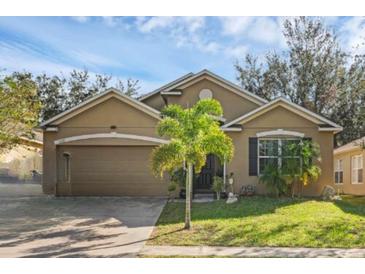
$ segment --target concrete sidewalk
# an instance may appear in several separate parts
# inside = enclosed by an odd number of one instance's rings
[[[276,247],[225,247],[203,246],[150,246],[146,245],[138,255],[145,256],[164,256],[209,257],[213,256],[222,257],[251,258],[329,258],[365,258],[365,249],[358,248],[354,249],[330,248],[298,248]]]

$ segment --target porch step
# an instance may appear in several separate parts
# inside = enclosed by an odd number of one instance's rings
[[[195,199],[201,199],[210,198],[214,198],[214,193],[195,193],[193,197]]]

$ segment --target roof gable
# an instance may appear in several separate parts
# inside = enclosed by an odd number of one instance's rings
[[[53,125],[57,125],[65,121],[70,119],[75,116],[111,98],[115,98],[153,117],[160,120],[160,112],[146,105],[141,102],[123,94],[118,90],[114,88],[110,88],[105,91],[93,97],[74,107],[55,116],[44,122],[39,126],[44,127],[51,124]]]
[[[210,71],[205,69],[195,74],[191,73],[187,74],[180,78],[174,81],[169,83],[158,89],[146,95],[141,97],[142,98],[138,99],[142,101],[158,93],[163,92],[170,92],[176,89],[185,88],[205,78],[206,78],[215,83],[222,86],[228,90],[237,94],[255,103],[260,106],[268,102],[266,100],[254,94],[243,89],[239,86],[217,75]]]
[[[177,83],[182,81],[193,76],[194,75],[191,71],[190,73],[184,75],[175,80],[168,83],[157,89],[153,90],[153,91],[146,94],[140,97],[139,100],[142,101],[158,93],[163,91],[169,87],[176,84]]]
[[[170,86],[163,91],[171,91],[175,89],[182,89],[194,84],[200,81],[205,78],[213,82],[238,95],[255,103],[260,106],[268,102],[266,100],[258,96],[243,89],[237,85],[215,74],[208,70],[202,70],[202,71],[194,75],[176,83],[176,84]]]
[[[234,120],[221,127],[224,128],[228,128],[236,124],[243,124],[248,122],[268,112],[273,109],[278,107],[282,107],[320,126],[324,124],[329,126],[324,129],[331,131],[341,131],[342,127],[331,121],[321,116],[298,105],[288,101],[283,98],[278,98],[246,114],[241,116]]]
[[[338,154],[353,151],[359,150],[360,152],[362,149],[362,147],[365,143],[365,136],[350,142],[333,150],[335,155]]]

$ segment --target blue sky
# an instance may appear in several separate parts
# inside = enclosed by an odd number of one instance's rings
[[[73,69],[88,69],[92,74],[97,73],[109,74],[124,79],[131,78],[140,80],[141,94],[152,90],[189,72],[197,72],[205,68],[235,82],[235,72],[233,64],[247,53],[255,54],[261,57],[268,51],[282,52],[286,46],[281,31],[281,25],[286,18],[280,17],[0,17],[0,68],[10,72],[26,70],[36,73],[45,72],[49,74],[67,73]],[[365,17],[325,17],[323,19],[327,25],[334,28],[339,37],[341,45],[345,49],[365,52],[363,48],[353,49],[365,38]]]

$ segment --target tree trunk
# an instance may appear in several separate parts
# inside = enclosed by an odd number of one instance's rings
[[[190,229],[191,227],[191,195],[193,176],[193,165],[190,163],[188,163],[188,168],[186,178],[186,200],[185,219],[185,229]]]

